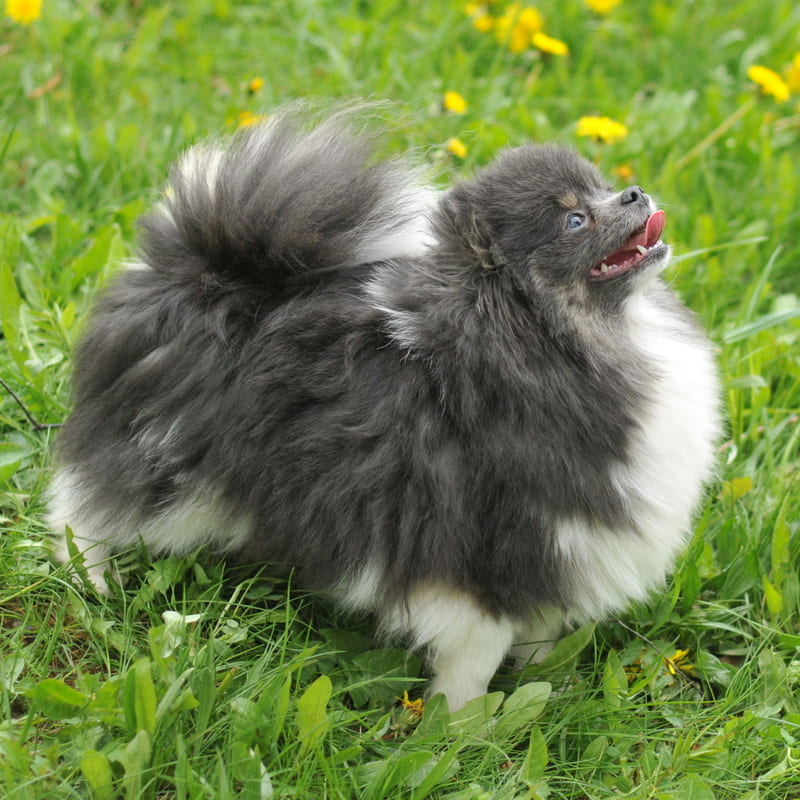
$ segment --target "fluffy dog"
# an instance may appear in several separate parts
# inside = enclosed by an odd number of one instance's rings
[[[605,617],[660,584],[689,535],[691,514],[713,469],[719,422],[717,378],[710,345],[693,316],[659,278],[670,252],[661,239],[665,217],[638,185],[615,193],[591,164],[564,148],[525,146],[503,152],[492,165],[445,191],[433,190],[402,160],[376,160],[372,140],[340,113],[310,126],[286,112],[219,145],[192,148],[175,167],[163,203],[142,221],[141,261],[122,271],[97,302],[76,356],[73,411],[60,437],[48,519],[58,534],[68,525],[99,589],[111,555],[142,540],[154,554],[181,554],[203,545],[294,572],[302,586],[328,593],[350,610],[375,612],[381,629],[427,651],[434,676],[429,692],[444,692],[452,710],[483,693],[503,657],[540,658],[564,626]],[[69,558],[62,534],[59,557]]]

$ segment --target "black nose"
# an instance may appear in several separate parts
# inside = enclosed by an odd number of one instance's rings
[[[643,189],[637,185],[626,188],[621,194],[621,203],[624,205],[635,203],[647,204],[648,200],[647,196]]]

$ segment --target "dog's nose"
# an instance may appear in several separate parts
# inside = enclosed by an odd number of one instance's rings
[[[647,195],[641,187],[636,184],[625,189],[621,194],[621,204],[626,205],[636,203],[647,204],[648,200]]]

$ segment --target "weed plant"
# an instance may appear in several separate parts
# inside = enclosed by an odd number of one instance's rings
[[[706,3],[695,0],[537,0],[538,18],[519,4],[329,0],[150,2],[146,0],[44,0],[37,14],[38,2],[9,0],[0,31],[0,375],[0,606],[0,795],[9,800],[48,799],[404,798],[658,798],[662,800],[769,800],[800,797],[800,484],[800,6],[793,0]],[[234,129],[286,101],[305,97],[386,99],[395,150],[415,149],[443,183],[471,172],[508,144],[559,140],[588,155],[621,186],[636,182],[660,199],[677,256],[667,277],[708,328],[718,347],[728,421],[717,480],[698,513],[694,537],[668,585],[618,619],[574,632],[539,666],[499,673],[488,694],[451,715],[436,698],[419,714],[424,675],[419,659],[372,641],[370,621],[343,617],[284,582],[217,563],[205,553],[153,562],[143,553],[131,554],[127,585],[106,599],[74,584],[67,569],[50,562],[42,510],[55,430],[30,420],[11,390],[38,423],[59,422],[67,414],[70,358],[94,293],[135,249],[135,220],[153,201],[171,162],[189,143]],[[754,64],[773,71],[757,85]]]

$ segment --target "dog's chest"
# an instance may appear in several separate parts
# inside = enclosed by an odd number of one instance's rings
[[[691,516],[700,500],[705,482],[712,476],[715,463],[715,445],[720,430],[717,374],[709,344],[671,311],[646,297],[638,297],[631,309],[631,341],[655,377],[647,392],[648,400],[637,431],[632,437],[626,461],[613,467],[610,478],[625,498],[632,525],[616,530],[577,515],[560,523],[557,539],[560,551],[572,566],[576,597],[573,613],[577,621],[616,611],[633,599],[641,600],[663,580],[690,534]]]
[[[699,500],[704,482],[711,476],[715,462],[715,443],[720,432],[718,379],[711,344],[690,328],[688,322],[671,317],[671,312],[642,296],[632,310],[632,333],[634,342],[656,375],[650,399],[638,434],[633,441],[630,464],[623,478],[640,497],[640,501],[654,513],[669,515],[669,508],[682,515],[689,515]]]

